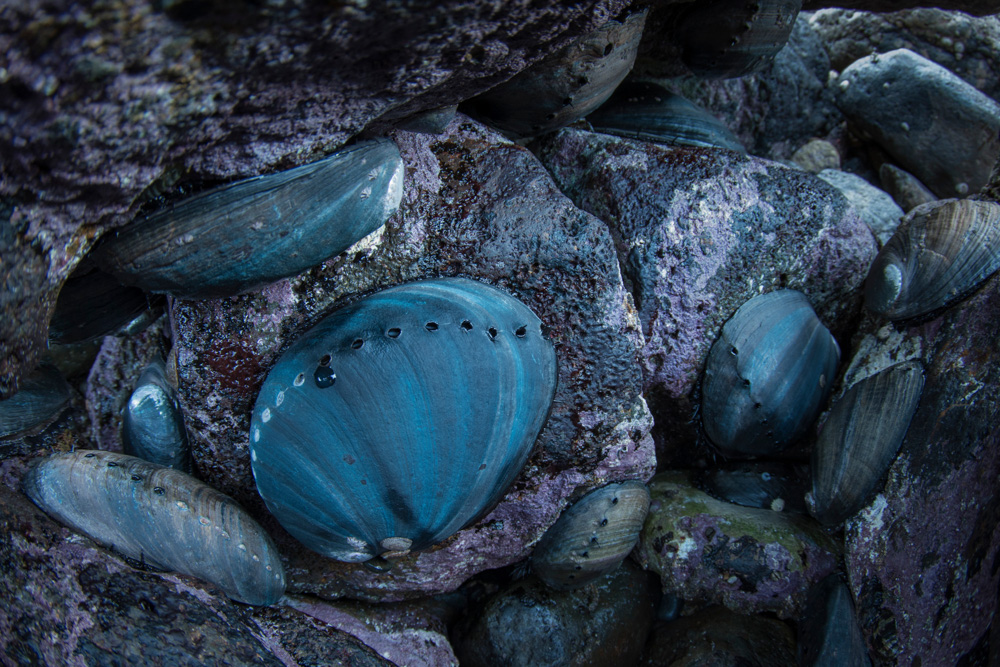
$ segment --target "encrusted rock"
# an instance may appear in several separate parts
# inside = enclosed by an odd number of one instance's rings
[[[884,244],[891,237],[903,216],[904,212],[888,193],[874,186],[855,174],[834,169],[827,169],[819,173],[818,177],[840,190],[867,224],[880,243]]]

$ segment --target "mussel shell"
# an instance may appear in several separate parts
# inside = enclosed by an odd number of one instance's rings
[[[155,358],[142,373],[125,407],[122,434],[125,453],[153,463],[190,473],[190,450],[183,418],[175,391],[166,379],[164,361]]]
[[[61,288],[54,313],[49,328],[49,340],[62,344],[87,341],[107,335],[138,333],[162,314],[163,297],[158,295],[148,295],[137,287],[124,285],[115,277],[97,268],[85,273],[72,275]]]
[[[553,344],[542,336],[541,321],[523,304],[503,292],[476,281],[454,278],[413,282],[372,294],[328,316],[291,346],[268,375],[253,411],[250,440],[252,467],[260,495],[283,526],[301,542],[322,555],[355,563],[386,553],[390,556],[430,547],[482,516],[498,502],[523,466],[546,419],[556,384],[556,359]]]
[[[701,415],[705,431],[712,443],[725,455],[769,455],[782,450],[803,434],[816,417],[833,384],[840,354],[836,340],[818,319],[805,296],[795,290],[782,290],[755,297],[742,305],[723,327],[721,335],[710,350],[703,383]]]
[[[879,484],[895,458],[917,406],[924,382],[923,370],[919,362],[909,361],[890,367],[853,385],[833,407],[813,450],[812,459],[812,490],[809,500],[809,510],[822,524],[838,524],[862,509],[876,492]]]
[[[22,380],[20,390],[11,397],[0,401],[0,438],[12,438],[40,427],[53,420],[58,416],[70,399],[70,387],[57,368],[45,363]]]
[[[60,453],[41,460],[23,477],[22,488],[33,502],[57,520],[126,556],[160,568],[198,577],[219,586],[232,599],[254,605],[271,605],[285,593],[285,574],[276,549],[268,535],[235,501],[187,474],[124,455],[102,451],[79,450],[71,453]]]
[[[637,542],[650,505],[650,495],[645,485],[637,480],[608,485],[590,492],[567,509],[543,536],[533,551],[531,565],[533,572],[548,585],[557,589],[566,590],[582,586],[617,568],[632,550]]]
[[[612,20],[517,75],[508,81],[471,100],[467,106],[470,113],[514,138],[535,136],[561,128],[586,116],[606,101],[632,68],[645,22],[647,9],[627,16],[623,21]]]
[[[138,220],[106,237],[93,253],[98,264],[127,284],[184,298],[217,298],[234,295],[300,272],[338,254],[379,227],[398,209],[402,195],[403,163],[395,143],[384,139],[358,143],[319,161],[279,173],[244,180],[199,194]]]
[[[808,473],[803,469],[801,473],[793,465],[773,462],[763,463],[744,463],[716,467],[692,476],[693,480],[699,488],[715,498],[747,507],[806,513],[804,498],[808,488]]]
[[[933,313],[952,304],[968,295],[1000,267],[1000,205],[990,202],[952,199],[925,204],[917,207],[906,216],[893,236],[876,256],[865,283],[865,304],[868,309],[892,320],[905,320]]]
[[[733,78],[758,70],[782,49],[789,37],[803,0],[703,0],[692,4],[678,21],[676,33],[682,47],[682,60],[691,71],[704,78]]]
[[[799,623],[798,664],[804,667],[869,667],[871,663],[855,611],[850,591],[838,574],[831,574],[813,587],[810,591],[802,617]]]
[[[606,103],[586,118],[595,130],[602,133],[677,146],[717,147],[746,153],[745,149],[731,132],[721,121],[683,97],[652,83],[627,81],[620,86]]]

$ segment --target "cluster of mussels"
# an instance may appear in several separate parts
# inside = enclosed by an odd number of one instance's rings
[[[355,299],[305,332],[269,371],[253,410],[249,438],[253,474],[260,497],[282,528],[322,556],[386,571],[395,559],[433,547],[486,515],[503,498],[525,465],[549,414],[556,388],[557,353],[540,318],[517,299],[490,285],[463,277],[412,281]],[[380,228],[401,205],[405,173],[399,150],[389,138],[359,142],[313,164],[216,188],[158,209],[104,239],[64,289],[50,329],[53,342],[77,341],[137,332],[161,315],[163,293],[178,299],[220,298],[245,292],[320,264]],[[266,531],[236,502],[193,477],[185,430],[167,363],[157,359],[144,372],[124,408],[123,454],[86,450],[55,454],[36,462],[23,479],[23,491],[52,517],[129,557],[213,582],[234,600],[256,605],[276,604],[285,593],[286,575],[278,550]],[[726,322],[705,363],[700,416],[708,442],[726,459],[772,458],[803,437],[823,410],[838,383],[841,349],[802,293],[780,289],[750,299]],[[642,11],[610,23],[466,105],[468,111],[514,138],[534,137],[587,117],[594,130],[639,140],[746,152],[726,127],[690,102],[650,82],[622,82],[632,68],[646,15]],[[833,403],[811,455],[811,490],[789,488],[783,464],[743,463],[702,473],[703,487],[732,502],[775,510],[806,511],[826,526],[837,526],[869,504],[898,452],[925,384],[920,363],[908,360],[855,382]],[[872,313],[896,321],[923,319],[955,304],[1000,268],[1000,205],[980,201],[944,199],[916,207],[881,249],[865,282],[865,305]],[[529,568],[558,597],[612,575],[635,548],[651,505],[645,480],[628,480],[594,489],[568,507],[534,547]],[[705,76],[739,76],[781,49],[799,9],[798,2],[696,2],[678,22],[682,35],[718,34],[718,40],[685,40],[684,62]],[[815,587],[800,625],[799,645],[803,664],[865,664],[867,656],[846,585],[835,575]],[[0,437],[9,438],[46,426],[69,402],[71,389],[52,366],[43,366],[0,406]],[[468,665],[514,659],[489,653],[490,629],[473,625],[461,642]],[[410,121],[406,128],[436,132],[456,113],[453,108]],[[636,661],[641,644],[621,659]]]

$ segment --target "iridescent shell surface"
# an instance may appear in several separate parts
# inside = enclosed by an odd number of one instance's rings
[[[553,345],[542,335],[541,322],[524,304],[497,289],[472,280],[453,278],[406,283],[365,297],[329,315],[288,349],[268,375],[253,411],[250,442],[253,472],[261,496],[282,525],[302,543],[326,557],[357,563],[382,554],[392,557],[434,545],[485,514],[499,501],[522,468],[545,421],[556,386],[556,359]]]
[[[833,407],[812,452],[812,489],[809,499],[810,513],[823,523],[832,525],[842,522],[862,509],[877,491],[880,482],[894,461],[919,401],[924,382],[923,370],[919,362],[910,361],[890,367],[853,385]]]
[[[57,369],[50,365],[42,365],[24,379],[18,392],[8,399],[0,400],[0,438],[15,437],[41,427],[54,420],[62,411],[70,399],[70,387]]]
[[[268,535],[235,501],[187,474],[129,456],[105,451],[80,450],[69,453],[58,453],[40,461],[24,476],[22,488],[36,505],[67,526],[124,555],[162,569],[191,575],[219,586],[232,599],[254,605],[271,605],[285,593],[285,574],[276,549]]]
[[[804,497],[808,489],[808,471],[806,467],[777,462],[745,462],[725,465],[706,470],[692,477],[699,488],[715,498],[743,506],[779,511],[806,512]]]
[[[746,153],[739,141],[723,123],[703,109],[684,98],[653,83],[627,81],[620,86],[608,101],[586,118],[596,131],[609,134],[670,145],[704,147],[718,147]]]
[[[968,295],[1000,267],[1000,205],[990,202],[966,200],[943,200],[918,206],[906,216],[893,236],[880,251],[872,265],[865,283],[865,305],[869,309],[892,320],[904,320],[930,314],[952,304]]]
[[[125,453],[150,462],[190,473],[190,450],[183,418],[174,387],[169,384],[165,375],[164,361],[155,358],[141,375],[125,407],[122,434]]]
[[[718,449],[726,455],[768,455],[782,450],[803,434],[818,414],[832,387],[840,355],[839,348],[834,338],[818,319],[805,296],[795,290],[781,290],[758,296],[743,304],[723,327],[721,335],[710,350],[703,383],[701,415],[706,434]]]
[[[185,298],[217,298],[237,294],[306,270],[341,252],[378,228],[396,211],[402,198],[403,163],[395,143],[383,139],[358,143],[321,160],[286,171],[233,183],[200,194],[135,221],[105,238],[93,254],[98,264],[127,284],[135,284],[144,289]]]
[[[630,15],[622,21],[613,20],[518,74],[510,80],[471,100],[468,106],[471,113],[512,137],[529,137],[556,130],[586,116],[606,101],[632,68],[645,22],[647,10]]]
[[[620,483],[613,483],[592,491],[565,510],[555,524],[550,527],[536,546],[531,558],[532,571],[549,586],[562,590],[580,587],[617,568],[632,550],[637,542],[650,505],[650,495],[644,483],[637,481],[627,481]]]

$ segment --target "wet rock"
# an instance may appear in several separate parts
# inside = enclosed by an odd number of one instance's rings
[[[873,53],[884,53],[901,48],[908,49],[944,67],[995,100],[1000,100],[1000,79],[996,76],[1000,63],[1000,16],[971,16],[963,11],[948,11],[930,8],[921,8],[909,11],[881,13],[843,9],[824,9],[809,15],[808,22],[818,33],[829,55],[831,69],[841,71],[855,61]],[[993,2],[993,9],[987,14],[996,14],[998,7]]]
[[[658,623],[654,628],[639,664],[645,667],[657,667],[667,665],[683,665],[687,667],[713,667],[717,665],[739,665],[743,667],[775,667],[796,665],[794,633],[786,623],[772,618],[737,614],[721,607],[714,607],[665,623]]]
[[[220,591],[190,577],[137,570],[115,556],[48,519],[22,495],[0,485],[0,556],[5,564],[0,575],[0,591],[6,603],[0,606],[0,651],[16,663],[82,665],[88,664],[253,665],[284,665],[289,654],[301,664],[327,664],[334,655],[359,666],[387,664],[359,642],[301,614],[285,610],[257,610],[227,600]]]
[[[289,591],[389,600],[452,590],[472,574],[525,559],[532,545],[558,516],[577,487],[592,488],[623,479],[648,479],[655,467],[649,412],[642,398],[637,353],[641,343],[632,302],[621,281],[611,236],[604,223],[573,206],[557,189],[538,161],[528,152],[460,114],[443,136],[401,133],[395,137],[407,166],[403,205],[384,228],[318,269],[247,295],[216,301],[174,301],[172,312],[181,396],[197,471],[204,480],[240,501],[270,530],[288,559]],[[265,374],[285,347],[345,298],[418,278],[456,275],[477,278],[512,293],[542,318],[556,347],[559,372],[554,404],[531,459],[505,500],[488,516],[430,551],[399,559],[390,575],[377,575],[360,566],[334,562],[310,552],[289,537],[266,515],[254,489],[248,450],[250,412]]]
[[[772,510],[749,508],[717,500],[692,486],[684,473],[667,472],[657,475],[650,483],[652,504],[636,553],[641,565],[660,575],[664,592],[686,599],[721,604],[738,613],[774,612],[783,618],[797,615],[805,602],[810,586],[832,572],[839,557],[839,547],[810,518]]]
[[[834,145],[828,141],[821,139],[813,139],[797,150],[791,157],[791,161],[807,171],[816,174],[828,169],[839,170],[841,162],[839,153]]]
[[[480,613],[459,634],[455,647],[462,665],[476,666],[509,665],[577,665],[612,666],[635,664],[655,617],[658,598],[655,584],[649,575],[627,560],[622,567],[585,587],[570,591],[554,591],[533,576],[510,585],[488,600]]]
[[[986,184],[992,167],[1000,152],[1000,105],[946,69],[906,49],[898,49],[888,53],[859,59],[843,71],[837,81],[837,103],[853,124],[890,154],[899,165],[916,176],[939,197],[959,197],[976,192]]]
[[[581,207],[608,223],[616,239],[620,261],[633,293],[646,342],[642,354],[646,397],[655,416],[661,461],[669,461],[672,455],[689,456],[697,434],[690,420],[694,409],[693,392],[710,348],[725,321],[753,295],[786,287],[804,292],[822,322],[843,337],[857,314],[859,288],[875,255],[876,243],[865,225],[837,190],[807,173],[764,160],[713,149],[671,148],[567,128],[541,144],[540,155],[562,189]]]
[[[883,664],[960,664],[961,657],[973,651],[989,630],[991,616],[995,613],[1000,575],[996,566],[1000,553],[1000,438],[995,425],[1000,422],[1000,367],[996,343],[996,323],[1000,313],[1000,277],[994,276],[975,295],[937,319],[904,332],[921,341],[926,372],[925,388],[898,457],[889,472],[885,490],[846,527],[846,564],[859,618],[874,660]]]
[[[917,206],[937,199],[914,175],[888,163],[883,163],[879,170],[880,181],[884,190],[889,193],[904,212],[908,212]]]
[[[927,0],[835,0],[807,0],[804,4],[804,10],[811,10],[833,6],[879,12],[895,12],[906,9],[926,7],[932,3]],[[994,0],[934,0],[933,6],[949,10],[954,10],[978,16],[983,16],[996,13],[997,7]]]
[[[179,11],[148,0],[121,0],[112,7],[80,7],[67,0],[38,5],[20,0],[6,4],[0,23],[0,52],[6,54],[0,82],[0,221],[3,262],[0,277],[11,288],[0,294],[0,397],[12,393],[21,374],[33,368],[44,346],[47,323],[59,287],[101,233],[127,223],[147,199],[174,192],[178,183],[199,187],[294,167],[326,155],[370,124],[387,124],[421,111],[455,104],[492,87],[617,15],[629,4],[623,0],[596,0],[572,7],[554,0],[526,5],[503,3],[503,11],[486,11],[475,1],[417,6],[395,1],[379,7],[349,4],[326,6],[171,2]]]
[[[904,212],[888,193],[872,185],[861,177],[851,173],[832,169],[819,172],[818,177],[841,191],[868,226],[882,245],[891,237],[903,216]]]

